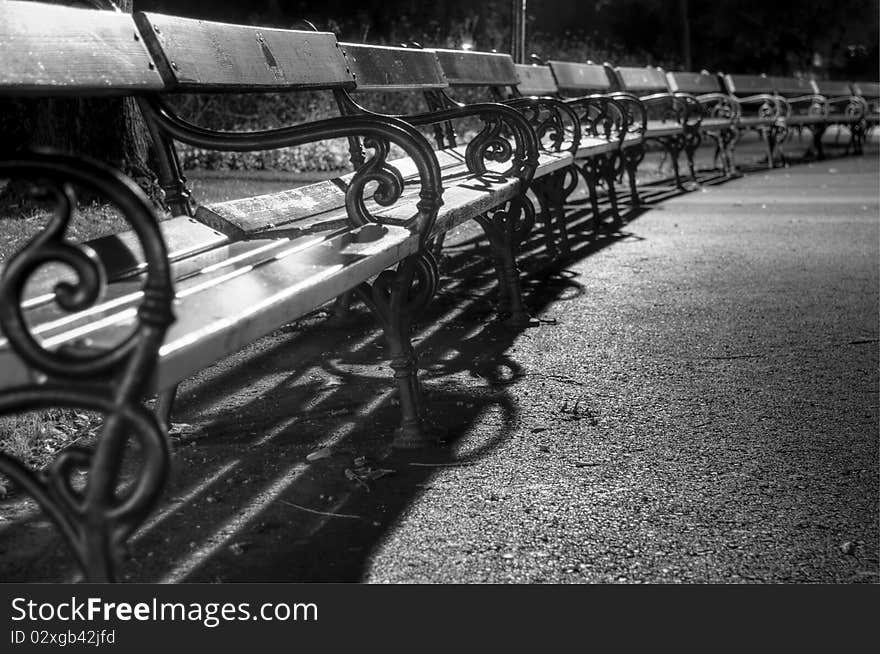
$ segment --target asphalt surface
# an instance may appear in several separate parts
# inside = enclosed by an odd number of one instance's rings
[[[700,191],[674,193],[636,213],[618,233],[595,237],[574,223],[574,253],[561,263],[550,263],[539,239],[525,248],[526,301],[541,325],[516,331],[492,321],[493,281],[487,250],[466,229],[451,240],[442,291],[416,329],[428,403],[449,442],[423,451],[389,453],[386,446],[396,416],[379,332],[362,309],[340,325],[321,314],[274,334],[185,384],[182,391],[172,479],[159,512],[134,539],[123,577],[132,581],[332,581],[414,583],[488,582],[878,583],[878,351],[880,208],[877,145],[867,155],[797,165],[722,182],[704,174]],[[74,573],[48,524],[21,499],[8,503],[0,531],[0,578],[35,580],[73,579]],[[665,196],[661,186],[647,197]]]

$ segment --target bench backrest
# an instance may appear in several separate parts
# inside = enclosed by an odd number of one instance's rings
[[[880,83],[874,82],[856,82],[852,85],[853,93],[856,95],[873,100],[880,99]]]
[[[662,92],[668,92],[669,88],[666,76],[662,69],[651,67],[618,67],[614,69],[620,89],[639,95]]]
[[[76,94],[107,94],[162,90],[163,81],[130,15],[121,12],[99,11],[32,2],[10,1],[0,2],[0,91],[20,95],[29,93]]]
[[[558,92],[558,88],[552,72],[549,66],[543,65],[538,65],[516,64],[515,69],[517,75],[520,80],[517,89],[522,96],[555,96]]]
[[[723,78],[724,83],[728,92],[733,95],[741,97],[762,94],[774,94],[775,90],[772,80],[765,75],[746,75],[726,74]]]
[[[608,67],[601,64],[572,62],[552,60],[548,62],[560,92],[571,95],[584,95],[594,92],[607,92],[613,90],[613,80]]]
[[[784,97],[795,97],[815,94],[815,90],[812,81],[803,78],[785,77],[769,77],[770,80],[776,93]]]
[[[432,49],[450,86],[487,86],[516,87],[519,82],[512,57],[508,54],[444,49]]]
[[[431,51],[411,48],[378,46],[347,43],[339,43],[340,47],[356,82],[356,91],[397,91],[408,90],[415,91],[447,88],[449,85],[439,65],[436,57]]]
[[[828,98],[833,98],[848,97],[853,95],[851,84],[847,82],[832,80],[814,80],[813,85],[816,92]]]
[[[354,88],[355,82],[333,33],[324,32],[285,30],[229,24],[152,13],[136,12],[135,19],[169,89],[179,91],[263,91],[287,89],[310,89]]]
[[[666,73],[667,80],[670,90],[674,92],[680,92],[692,94],[697,96],[706,94],[724,92],[723,85],[718,75],[705,72],[670,71]]]

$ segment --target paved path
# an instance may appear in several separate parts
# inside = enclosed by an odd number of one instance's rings
[[[562,274],[535,265],[527,283],[529,305],[545,322],[539,327],[517,332],[489,323],[492,277],[466,233],[450,251],[452,275],[417,335],[430,401],[452,441],[446,448],[387,456],[381,446],[396,415],[388,400],[388,371],[381,361],[381,339],[364,313],[354,327],[310,329],[307,322],[278,333],[185,385],[181,417],[193,427],[176,441],[175,470],[164,508],[133,543],[135,559],[125,567],[132,581],[325,580],[387,582],[878,582],[878,197],[878,157],[873,155],[762,172],[669,199],[637,216],[617,237],[581,241]],[[16,547],[23,534],[48,532],[39,520],[15,530],[6,528],[6,577],[57,578],[64,569],[49,536]],[[331,456],[309,463],[305,455],[329,444]]]

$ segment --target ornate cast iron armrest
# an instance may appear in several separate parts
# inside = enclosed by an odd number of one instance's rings
[[[626,127],[627,133],[633,133],[641,136],[646,132],[648,116],[646,107],[639,97],[632,93],[621,91],[616,91],[608,95],[623,108],[624,116],[626,120]]]
[[[414,162],[419,173],[420,197],[412,222],[424,242],[430,237],[442,199],[442,181],[440,168],[432,148],[423,135],[411,125],[394,117],[366,114],[340,116],[300,125],[252,132],[221,132],[195,125],[179,117],[159,98],[153,97],[141,101],[141,106],[153,135],[166,136],[194,146],[212,150],[242,152],[283,148],[334,138],[363,137],[365,147],[373,151],[372,156],[358,168],[346,190],[345,202],[349,220],[354,227],[382,220],[368,212],[364,191],[371,181],[378,184],[372,197],[381,206],[391,206],[399,200],[404,190],[404,180],[399,171],[388,163],[389,143],[394,143],[401,147]]]
[[[828,114],[829,108],[825,97],[818,94],[804,94],[806,95],[790,98],[784,98],[790,108],[789,115],[801,107],[806,105],[806,114],[811,115],[820,116],[824,117]]]
[[[441,91],[435,91],[427,96],[430,111],[418,114],[396,115],[379,114],[368,110],[358,104],[347,92],[339,92],[334,95],[344,116],[373,116],[377,118],[392,118],[413,126],[433,125],[440,148],[455,146],[455,138],[451,126],[451,121],[477,116],[485,126],[466,146],[465,159],[469,171],[476,175],[484,175],[487,171],[485,160],[500,162],[511,161],[511,168],[504,172],[504,176],[514,176],[523,180],[526,185],[530,183],[538,164],[538,140],[534,131],[522,114],[510,107],[497,103],[478,103],[466,105],[455,100]],[[514,142],[513,148],[504,134],[505,128],[512,137]]]
[[[776,95],[760,94],[738,98],[740,108],[755,106],[757,115],[762,118],[779,120],[783,119],[790,114],[790,108],[784,98]]]
[[[690,128],[694,128],[698,129],[703,117],[703,106],[693,94],[681,92],[676,92],[672,95],[678,100],[684,103],[685,111],[685,118],[684,125]]]
[[[40,186],[41,195],[55,206],[46,228],[8,261],[0,279],[0,323],[4,337],[0,344],[29,368],[33,382],[12,386],[8,378],[0,395],[0,415],[56,407],[73,408],[103,413],[104,421],[94,449],[71,447],[58,454],[46,471],[35,472],[7,454],[0,453],[0,470],[33,497],[59,528],[89,581],[108,581],[114,578],[114,565],[123,550],[125,539],[141,524],[155,504],[163,488],[169,459],[166,437],[153,414],[141,404],[148,389],[167,328],[173,321],[172,306],[174,295],[166,248],[150,203],[139,188],[126,177],[90,159],[41,150],[0,156],[0,177],[29,180]],[[76,282],[59,282],[54,289],[55,302],[64,312],[79,312],[94,306],[101,297],[106,277],[102,264],[87,250],[68,240],[67,233],[76,202],[72,184],[102,196],[118,208],[137,236],[147,264],[132,328],[129,335],[111,347],[99,349],[54,349],[37,339],[23,314],[24,288],[33,274],[47,264],[60,263],[74,270]],[[133,485],[120,494],[121,469],[130,438],[139,444],[139,464]],[[70,481],[79,469],[89,471],[85,490],[76,489]]]
[[[484,128],[466,145],[465,158],[469,171],[476,175],[483,175],[487,172],[486,161],[506,162],[511,160],[511,168],[504,172],[504,176],[515,176],[522,180],[526,185],[530,183],[538,164],[539,147],[537,135],[523,115],[514,108],[498,103],[478,103],[466,105],[455,103],[455,105],[425,113],[395,116],[415,126],[436,125],[463,118],[478,117],[484,124]],[[506,128],[514,139],[513,147],[502,132]]]
[[[689,116],[689,103],[683,98],[670,93],[657,93],[639,97],[649,111],[654,108],[658,108],[661,113],[661,119],[665,121],[672,121],[682,126],[686,126]]]
[[[633,123],[633,116],[627,107],[627,99],[622,97],[613,97],[609,94],[593,94],[564,100],[578,115],[582,128],[582,133],[591,137],[622,141],[631,130]]]
[[[722,93],[709,93],[696,96],[697,101],[701,104],[704,117],[725,118],[729,119],[732,123],[741,115],[742,111],[739,101],[734,97],[730,95]]]
[[[580,142],[581,126],[579,118],[573,109],[563,101],[554,98],[544,97],[520,97],[507,100],[502,103],[513,107],[522,112],[533,128],[541,145],[545,136],[550,139],[556,152],[562,151],[566,135],[570,137],[570,144],[563,149],[573,153],[577,152]],[[567,117],[571,125],[567,130],[563,116]]]
[[[856,119],[863,117],[867,110],[867,104],[862,97],[854,96],[841,96],[829,98],[823,96],[829,113],[834,106],[843,106],[843,113]]]

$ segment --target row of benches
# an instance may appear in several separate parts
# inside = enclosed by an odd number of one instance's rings
[[[151,135],[159,180],[171,217],[161,222],[139,188],[120,173],[88,158],[46,151],[1,151],[0,177],[36,181],[53,214],[45,230],[5,263],[0,281],[0,415],[55,406],[94,410],[106,417],[93,449],[66,448],[45,471],[36,472],[0,452],[0,470],[36,499],[70,544],[88,580],[110,580],[124,543],[157,503],[170,464],[166,434],[177,383],[261,336],[336,299],[354,293],[374,312],[386,335],[402,413],[395,446],[416,447],[437,439],[423,405],[409,328],[439,286],[436,255],[448,230],[472,220],[482,227],[490,241],[499,285],[498,315],[512,325],[529,324],[517,268],[518,246],[539,221],[544,227],[549,250],[566,248],[566,201],[581,177],[589,189],[594,218],[599,222],[598,185],[605,184],[614,224],[621,220],[614,185],[624,169],[629,173],[632,201],[639,201],[634,175],[648,143],[657,142],[676,160],[685,151],[693,175],[693,153],[704,133],[716,139],[726,171],[733,173],[731,153],[738,129],[755,127],[777,141],[796,101],[757,88],[733,94],[707,90],[703,76],[552,61],[548,65],[520,66],[502,54],[341,43],[330,33],[223,24],[150,13],[127,14],[6,0],[0,3],[0,96],[122,96],[135,98]],[[175,144],[227,151],[254,151],[288,147],[335,138],[348,138],[354,173],[268,195],[216,203],[198,203],[188,188]],[[227,132],[193,124],[175,112],[168,98],[181,93],[332,92],[340,115],[306,123],[253,132]],[[105,195],[131,225],[131,230],[75,246],[66,235],[76,204],[73,186]],[[375,92],[418,94],[425,99],[425,112],[403,116],[379,114],[363,107]],[[829,109],[839,102],[814,96],[812,107],[823,106],[823,123],[845,122],[856,136],[864,132],[868,103],[852,98],[847,121]],[[486,90],[486,102],[459,103],[448,92],[457,86]],[[122,461],[136,440],[139,464],[130,486],[123,485]],[[466,140],[453,127],[460,120],[477,120],[478,131]],[[143,405],[150,395],[159,395],[155,414]],[[82,469],[88,473],[84,487],[73,480]],[[434,149],[421,130],[428,130],[438,145]]]

